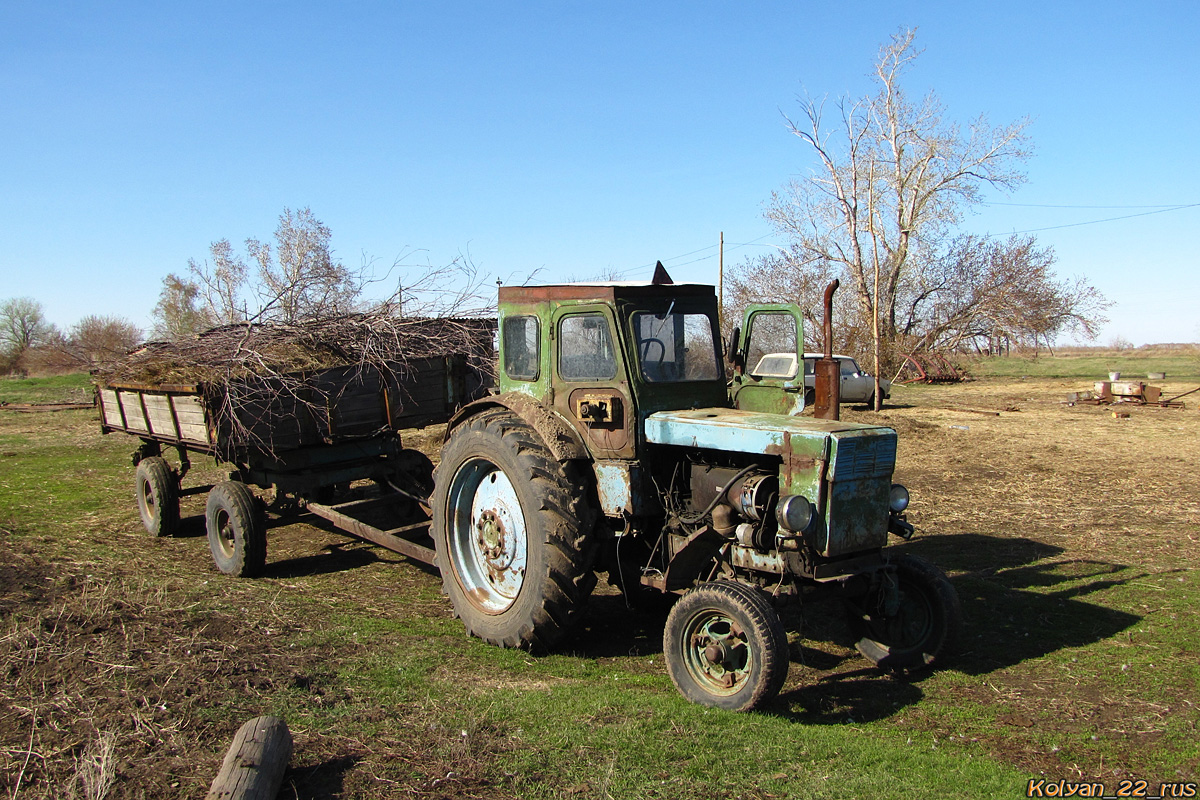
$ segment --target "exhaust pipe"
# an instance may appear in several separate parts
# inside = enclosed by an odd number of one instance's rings
[[[816,362],[815,369],[815,391],[814,416],[821,419],[840,420],[840,364],[833,357],[832,303],[834,294],[841,282],[835,278],[826,288],[824,294],[824,357]]]

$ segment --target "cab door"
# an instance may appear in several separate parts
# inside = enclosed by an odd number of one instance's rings
[[[803,339],[803,320],[799,308],[789,304],[757,304],[749,307],[745,314],[737,356],[742,370],[733,377],[730,389],[733,406],[741,410],[798,416],[804,408]]]
[[[555,376],[552,406],[575,425],[596,459],[633,459],[636,453],[635,423],[637,416],[629,383],[627,367],[611,310],[602,304],[559,307],[552,316]]]

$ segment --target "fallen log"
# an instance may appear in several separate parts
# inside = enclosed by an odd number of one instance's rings
[[[263,716],[249,720],[239,729],[205,800],[275,800],[293,750],[292,738],[283,717]]]

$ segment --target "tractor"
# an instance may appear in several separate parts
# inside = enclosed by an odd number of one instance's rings
[[[825,592],[841,596],[860,652],[885,671],[904,674],[933,667],[950,655],[962,623],[958,595],[942,571],[922,558],[887,548],[889,534],[909,539],[908,490],[893,481],[898,436],[892,428],[838,420],[836,361],[818,362],[815,416],[800,416],[805,407],[803,318],[800,308],[789,304],[753,305],[726,342],[721,339],[717,300],[713,286],[669,283],[669,278],[646,284],[608,283],[502,287],[499,294],[497,393],[464,406],[449,421],[432,492],[432,535],[445,592],[469,633],[494,645],[547,651],[572,631],[602,570],[632,602],[660,596],[674,601],[664,625],[663,650],[671,680],[692,702],[741,712],[758,707],[777,695],[788,674],[790,645],[777,606],[781,600]],[[832,353],[830,316],[833,285],[826,292],[826,353]]]

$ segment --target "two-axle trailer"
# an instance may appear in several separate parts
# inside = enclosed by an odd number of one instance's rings
[[[267,504],[250,487],[273,491],[272,510],[282,514],[303,509],[329,521],[343,532],[428,564],[434,563],[427,499],[432,487],[432,462],[422,452],[404,447],[399,431],[447,421],[454,411],[486,391],[486,384],[460,355],[411,360],[387,370],[375,367],[338,367],[296,377],[273,388],[258,381],[252,386],[227,381],[213,384],[165,384],[111,383],[96,388],[103,433],[124,432],[141,440],[132,457],[137,468],[136,499],[144,526],[158,536],[172,535],[180,521],[179,498],[207,492],[205,519],[210,550],[220,571],[247,577],[260,573],[266,562]],[[209,456],[230,467],[229,480],[215,484],[184,487],[190,465],[189,453]],[[169,448],[177,451],[178,467],[163,458]]]

